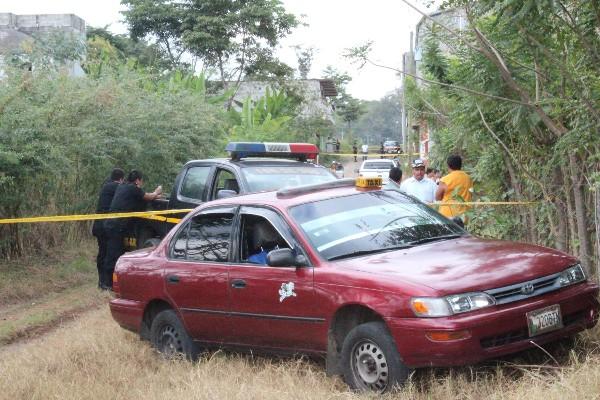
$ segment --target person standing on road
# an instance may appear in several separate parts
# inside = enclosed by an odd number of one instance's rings
[[[136,170],[132,170],[128,175],[126,184],[118,186],[110,206],[110,212],[117,213],[144,211],[146,202],[154,200],[162,194],[162,187],[158,186],[152,193],[145,193],[142,188],[143,184],[143,177],[142,173]],[[107,251],[102,273],[101,288],[105,290],[112,290],[112,276],[117,259],[125,252],[124,240],[132,225],[134,220],[133,218],[115,218],[106,220],[104,225],[107,236]]]
[[[443,203],[456,202],[470,202],[472,197],[473,184],[469,175],[461,170],[462,166],[462,160],[460,156],[456,155],[450,155],[447,159],[447,164],[450,172],[440,179],[436,193],[436,200],[440,200],[442,204],[439,208],[440,213],[449,218],[460,217],[464,220],[464,214],[469,207],[460,205],[443,205]]]
[[[380,154],[380,158],[384,158],[385,149],[384,148],[384,144],[383,140],[380,144],[380,151],[379,149]]]
[[[357,158],[358,148],[356,143],[354,143],[353,146],[354,161],[357,162]]]
[[[119,168],[114,168],[111,173],[110,177],[104,183],[100,191],[96,209],[96,214],[106,213],[108,212],[117,187],[124,181],[124,171]],[[96,260],[98,275],[98,287],[102,288],[102,273],[106,255],[107,245],[107,238],[104,227],[104,220],[94,220],[92,227],[92,235],[96,237],[98,244],[98,252]]]
[[[392,167],[389,172],[389,178],[388,183],[382,188],[385,189],[400,190],[402,177],[402,170],[398,167]]]
[[[424,202],[429,203],[433,203],[435,198],[436,188],[436,183],[425,176],[425,163],[420,159],[415,159],[412,163],[412,170],[413,176],[402,182],[400,189],[404,192],[415,197]]]
[[[368,146],[367,144],[363,144],[361,147],[361,153],[363,154],[362,159],[364,161],[368,159]]]

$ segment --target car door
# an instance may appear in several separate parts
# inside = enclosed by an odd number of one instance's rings
[[[245,345],[278,348],[313,350],[319,349],[327,330],[324,317],[320,312],[315,297],[313,281],[313,268],[309,266],[299,268],[293,267],[273,267],[251,263],[249,259],[253,250],[248,242],[253,238],[252,228],[258,221],[268,223],[280,236],[279,247],[290,247],[302,252],[291,231],[281,216],[272,210],[263,207],[240,207],[240,216],[236,235],[239,245],[235,250],[235,256],[229,272],[231,307],[231,318],[234,342]]]
[[[195,339],[208,342],[223,342],[231,335],[231,327],[228,316],[229,307],[228,262],[230,255],[235,208],[227,207],[206,209],[192,218],[173,236],[169,250],[169,258],[164,271],[166,291],[173,304],[178,308],[188,332]]]

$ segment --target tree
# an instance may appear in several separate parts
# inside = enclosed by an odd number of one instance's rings
[[[293,47],[295,50],[296,55],[298,64],[298,71],[301,79],[307,79],[310,72],[314,56],[314,48],[310,47],[306,48],[301,48],[303,47],[297,45]]]
[[[330,65],[323,72],[324,77],[334,81],[338,94],[332,101],[337,115],[350,127],[353,122],[357,121],[360,116],[365,112],[361,101],[353,97],[346,92],[347,84],[353,79],[346,73],[340,72]]]
[[[122,0],[129,8],[124,14],[133,37],[140,38],[152,36],[168,51],[174,63],[185,50],[202,60],[206,66],[217,70],[223,87],[227,87],[230,80],[235,80],[234,88],[238,86],[245,73],[249,71],[255,74],[259,68],[271,68],[277,64],[269,50],[275,47],[282,38],[298,25],[298,21],[293,14],[287,13],[279,0],[187,0],[179,2],[164,0]]]

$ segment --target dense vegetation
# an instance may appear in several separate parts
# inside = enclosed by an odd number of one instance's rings
[[[600,7],[598,3],[578,0],[544,1],[460,1],[445,1],[445,7],[460,7],[466,11],[468,26],[460,33],[449,27],[426,22],[433,33],[423,52],[423,70],[429,82],[418,82],[408,77],[406,87],[413,120],[428,123],[435,144],[433,158],[435,164],[442,167],[448,153],[460,153],[477,182],[477,190],[482,197],[498,200],[534,200],[536,205],[529,207],[514,207],[483,213],[473,220],[473,227],[491,236],[523,239],[552,246],[578,255],[588,265],[597,265],[600,167]]]

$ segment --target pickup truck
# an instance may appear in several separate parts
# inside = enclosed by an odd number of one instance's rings
[[[188,161],[184,166],[176,178],[171,194],[168,198],[155,200],[148,206],[152,210],[185,209],[194,208],[208,201],[248,193],[277,190],[284,188],[334,181],[338,178],[328,169],[306,160],[316,160],[319,150],[315,145],[303,143],[244,143],[234,142],[227,145],[226,149],[230,154],[230,158],[220,158]],[[157,245],[176,223],[139,218],[136,222],[132,236],[127,239],[130,249],[149,247]],[[168,215],[169,218],[183,218],[185,213]]]

